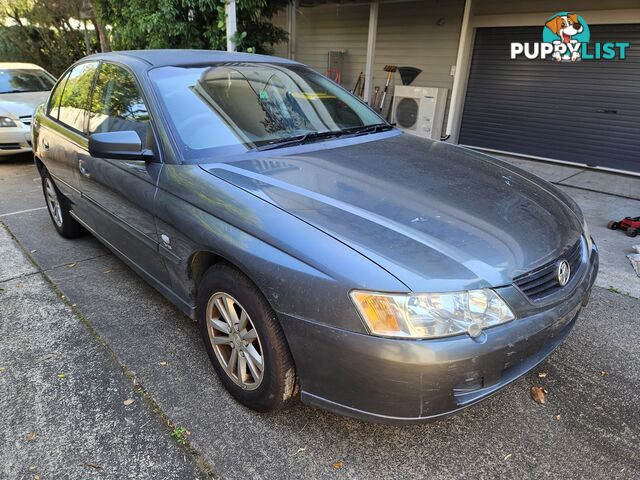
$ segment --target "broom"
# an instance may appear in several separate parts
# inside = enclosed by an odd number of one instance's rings
[[[382,94],[381,101],[379,107],[380,112],[382,112],[387,94],[389,85],[393,74],[397,69],[397,65],[385,65],[384,71],[388,72],[385,86]]]

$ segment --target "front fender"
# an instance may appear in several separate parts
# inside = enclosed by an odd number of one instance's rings
[[[171,275],[173,289],[184,299],[193,303],[193,284],[190,274],[189,260],[196,251],[208,251],[220,256],[236,266],[251,278],[277,312],[341,328],[364,333],[365,328],[348,295],[351,289],[367,289],[379,291],[407,291],[407,287],[389,273],[349,247],[316,228],[251,194],[193,165],[164,165],[155,202],[155,210],[159,236],[166,235],[171,243],[160,247]]]

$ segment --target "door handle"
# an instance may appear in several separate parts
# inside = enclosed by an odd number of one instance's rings
[[[86,177],[89,178],[90,178],[90,173],[88,169],[86,168],[84,163],[82,159],[79,159],[78,162],[79,169],[81,174]]]
[[[42,143],[43,147],[45,150],[49,150],[49,144],[46,139],[43,139]]]

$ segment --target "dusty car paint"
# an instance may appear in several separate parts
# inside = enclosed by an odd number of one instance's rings
[[[195,165],[184,161],[163,119],[165,115],[145,74],[156,65],[205,61],[247,61],[248,56],[209,52],[173,57],[135,52],[92,56],[90,60],[114,61],[135,72],[152,118],[158,154],[154,162],[93,159],[88,156],[85,136],[67,130],[38,109],[33,135],[39,167],[47,167],[73,205],[74,215],[95,235],[184,312],[194,317],[194,293],[203,270],[220,259],[235,265],[254,281],[277,313],[295,359],[304,401],[344,414],[390,423],[418,422],[456,411],[488,396],[525,373],[552,352],[571,329],[596,277],[598,257],[595,245],[590,251],[583,235],[580,210],[553,186],[502,162],[456,146],[415,138],[396,130],[224,158],[212,158]],[[507,301],[517,319],[486,330],[475,340],[466,335],[430,340],[385,339],[370,335],[348,295],[353,289],[386,292],[452,291],[492,286]],[[577,242],[581,242],[581,266],[567,286],[541,302],[531,302],[513,284],[513,278],[560,257]],[[42,149],[44,138],[51,143],[69,142],[73,157],[65,156],[51,146],[46,153]],[[288,62],[270,57],[250,56],[251,61]]]

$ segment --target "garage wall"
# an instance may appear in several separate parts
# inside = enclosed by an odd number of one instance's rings
[[[297,33],[296,60],[309,65],[321,73],[326,73],[328,55],[329,51],[345,51],[344,62],[345,67],[342,74],[342,84],[348,89],[352,89],[356,82],[359,75],[365,68],[369,12],[369,5],[348,6],[342,5],[325,5],[311,8],[300,8],[297,17]]]
[[[453,79],[451,68],[455,63],[464,4],[464,0],[430,0],[424,1],[380,3],[374,67],[374,85],[383,88],[386,78],[385,65],[414,66],[423,70],[413,85],[452,88]],[[342,5],[332,4],[299,9],[297,20],[297,33],[296,60],[309,65],[322,73],[326,73],[327,55],[330,50],[345,51],[342,85],[352,90],[359,75],[365,68],[369,13],[369,5]],[[286,14],[282,13],[276,24],[286,25]],[[277,49],[281,56],[286,56],[286,43]],[[391,85],[401,84],[400,76],[396,73]],[[387,113],[391,99],[390,94],[382,112]]]
[[[271,19],[271,23],[275,26],[283,29],[288,32],[287,11],[286,7]],[[273,47],[273,55],[280,57],[286,58],[288,51],[288,41],[285,41],[278,44]]]
[[[464,0],[455,0],[443,1],[432,0],[417,2],[388,3],[380,5],[374,69],[374,84],[383,88],[387,77],[382,68],[387,64],[393,64],[399,66],[413,66],[424,70],[411,85],[419,86],[442,87],[449,89],[449,97],[453,81],[450,68],[455,64],[462,17],[464,6]],[[402,85],[400,77],[397,72],[394,78],[395,84]],[[388,101],[383,110],[386,114],[388,107]],[[437,24],[440,19],[441,26]]]
[[[640,4],[639,0],[614,0],[606,2],[602,0],[563,0],[561,3],[556,0],[537,0],[533,1],[509,0],[474,0],[474,9],[475,15],[484,15],[513,14],[539,12],[576,11],[580,14],[580,10],[604,10],[614,8],[619,9],[638,8]]]

